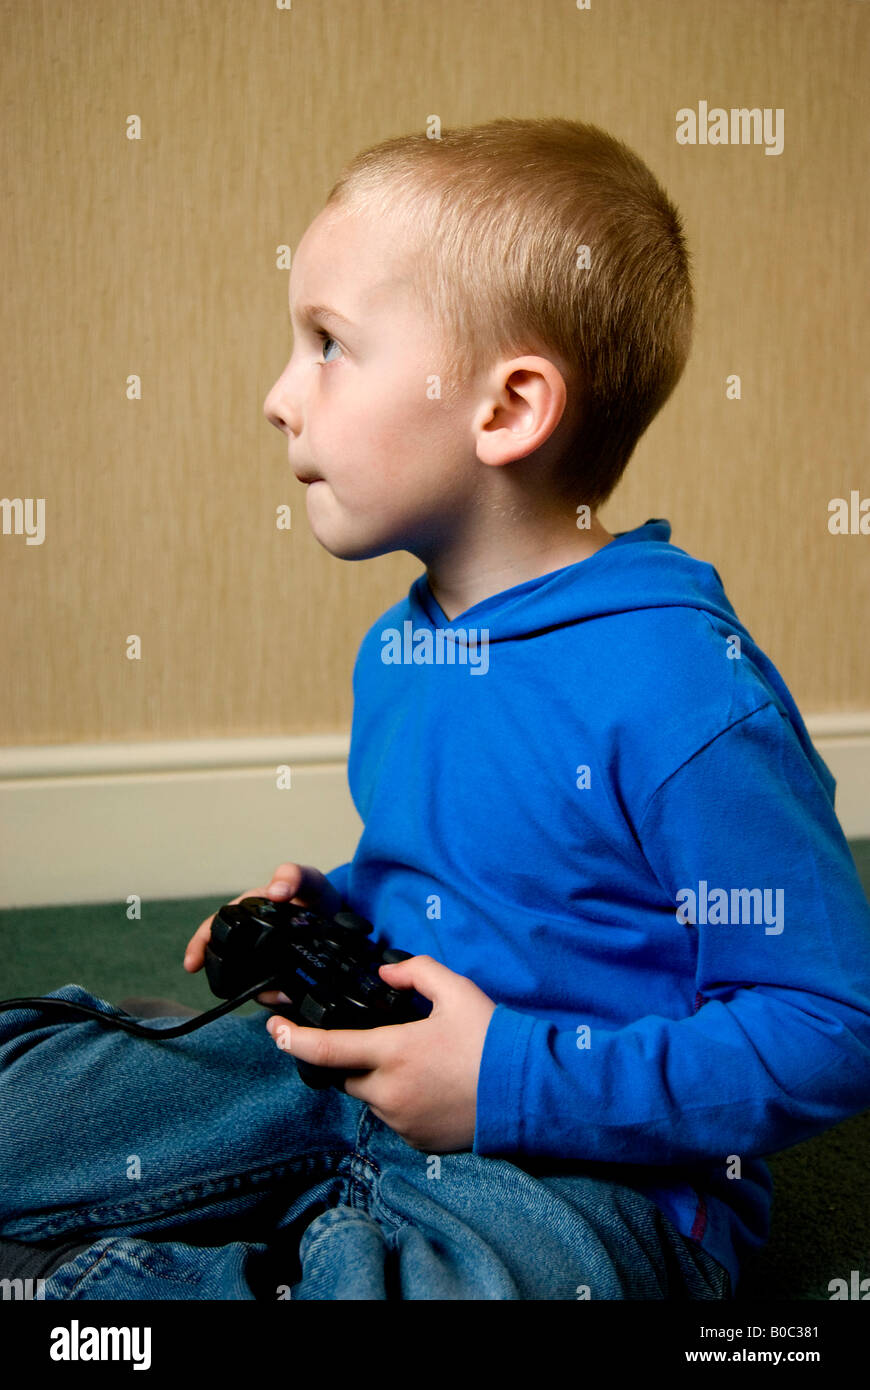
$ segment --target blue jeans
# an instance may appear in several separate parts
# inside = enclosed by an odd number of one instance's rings
[[[263,1016],[226,1016],[191,1034],[162,1044],[89,1021],[21,1009],[0,1014],[0,1235],[27,1243],[70,1240],[92,1243],[46,1279],[44,1297],[57,1300],[125,1299],[311,1300],[730,1299],[729,1274],[693,1240],[683,1236],[649,1199],[625,1185],[557,1161],[522,1165],[465,1151],[435,1156],[416,1151],[373,1114],[365,1103],[336,1089],[312,1090],[299,1079],[294,1061],[270,1040]],[[50,995],[112,1010],[78,985],[68,984]],[[174,1020],[152,1019],[150,1027],[170,1027]]]

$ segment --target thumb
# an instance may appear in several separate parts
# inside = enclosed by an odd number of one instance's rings
[[[435,1002],[446,993],[452,980],[456,978],[455,973],[428,955],[418,955],[403,961],[380,966],[379,973],[384,982],[396,989],[415,989],[426,999]]]

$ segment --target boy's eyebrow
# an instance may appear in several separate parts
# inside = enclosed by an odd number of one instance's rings
[[[303,305],[298,312],[298,318],[300,322],[309,322],[315,319],[330,319],[346,327],[354,327],[351,320],[325,305]]]

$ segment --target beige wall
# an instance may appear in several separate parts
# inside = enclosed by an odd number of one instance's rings
[[[349,724],[351,668],[361,633],[421,569],[407,554],[352,565],[329,557],[307,531],[303,489],[288,471],[285,443],[262,417],[262,400],[288,355],[287,271],[275,268],[276,246],[295,247],[344,159],[376,139],[421,128],[434,112],[447,127],[508,115],[562,115],[596,121],[627,141],[649,162],[683,211],[694,255],[699,314],[693,357],[677,392],[641,444],[602,520],[613,531],[666,515],[677,544],[715,564],[740,615],[780,668],[805,714],[870,709],[870,642],[866,636],[870,537],[829,535],[828,499],[870,489],[867,443],[868,5],[855,0],[718,0],[718,4],[597,0],[584,12],[570,0],[383,0],[294,0],[290,11],[253,0],[81,0],[73,5],[0,0],[4,169],[2,495],[46,499],[46,539],[40,547],[0,535],[2,743],[10,745],[327,731]],[[675,112],[698,104],[784,108],[784,153],[767,157],[762,147],[678,146]],[[273,512],[283,502],[293,506],[293,530],[277,532]],[[725,400],[725,376],[742,375],[743,400]],[[130,373],[142,376],[142,401],[124,398]],[[142,637],[143,660],[125,658],[129,633]],[[125,120],[141,116],[142,140],[126,139]]]

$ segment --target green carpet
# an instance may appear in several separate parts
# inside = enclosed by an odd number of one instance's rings
[[[129,996],[161,996],[204,1010],[218,1003],[209,988],[204,969],[191,976],[182,966],[186,945],[201,921],[219,909],[223,900],[219,895],[206,898],[144,902],[141,921],[128,921],[124,903],[0,910],[0,938],[3,944],[3,959],[0,968],[0,998],[44,994],[67,983],[81,984],[92,993],[114,1004]],[[239,1014],[264,1012],[255,1002],[240,1008]]]
[[[774,1182],[774,1201],[770,1241],[761,1253],[746,1264],[737,1295],[740,1300],[830,1300],[829,1282],[836,1277],[850,1283],[850,1272],[857,1269],[862,1280],[870,1275],[870,1109],[830,1130],[767,1159]],[[866,894],[870,897],[870,839],[849,843]]]
[[[68,983],[78,983],[112,1004],[130,996],[162,996],[203,1011],[216,1003],[202,971],[191,977],[181,966],[186,944],[200,922],[222,905],[220,896],[144,903],[141,921],[128,921],[124,903],[0,910],[1,957],[0,998],[43,994]],[[771,1238],[765,1250],[746,1266],[737,1299],[756,1301],[792,1299],[828,1301],[831,1278],[849,1279],[854,1268],[862,1279],[870,1276],[870,1109],[823,1134],[767,1159],[776,1185]],[[870,840],[852,842],[851,848],[865,890],[870,898]],[[267,1013],[250,1002],[239,1013]]]

